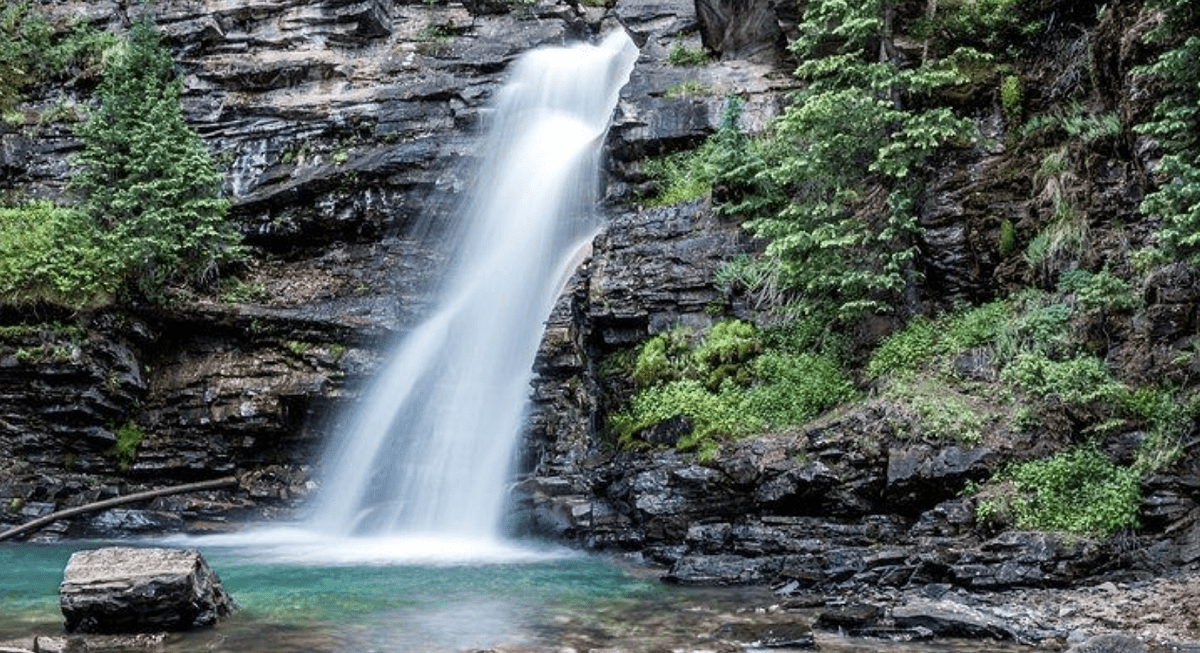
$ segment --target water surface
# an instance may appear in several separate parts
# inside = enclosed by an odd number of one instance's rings
[[[718,636],[723,624],[752,621],[775,623],[812,619],[813,615],[772,612],[773,596],[763,588],[684,588],[660,584],[652,571],[560,549],[502,543],[448,543],[440,550],[430,542],[391,540],[358,540],[339,547],[294,534],[295,544],[272,543],[267,535],[182,542],[199,547],[242,610],[217,628],[171,636],[166,652],[197,651],[275,653],[328,653],[351,651],[390,653],[494,650],[535,653],[605,649],[636,652],[683,650],[730,650]],[[70,553],[102,543],[73,542],[53,545],[9,544],[0,547],[0,640],[63,633],[57,606],[57,588]],[[1027,649],[995,643],[945,641],[932,644],[897,644],[819,635],[820,650],[839,652],[944,653],[952,651],[1008,652]]]

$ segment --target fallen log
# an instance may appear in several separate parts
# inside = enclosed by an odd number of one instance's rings
[[[0,533],[0,541],[31,531],[37,530],[56,521],[125,504],[159,497],[234,485],[238,483],[237,478],[233,476],[146,491],[112,498],[58,511],[35,519],[22,525]]]

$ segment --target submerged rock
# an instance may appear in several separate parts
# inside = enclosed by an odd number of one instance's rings
[[[152,548],[110,547],[77,552],[69,560],[60,589],[60,607],[65,619],[66,631],[74,633],[137,633],[184,630],[213,625],[236,610],[236,606],[202,556],[195,550]]]

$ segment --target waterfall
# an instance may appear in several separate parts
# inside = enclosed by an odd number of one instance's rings
[[[528,404],[533,363],[546,320],[579,252],[594,235],[599,154],[609,120],[639,52],[624,31],[616,31],[599,44],[534,50],[519,58],[495,101],[490,129],[481,147],[482,161],[461,217],[465,222],[433,312],[398,344],[349,421],[352,426],[333,440],[323,459],[324,476],[312,525],[330,534],[400,534],[494,538],[498,532],[513,456]]]

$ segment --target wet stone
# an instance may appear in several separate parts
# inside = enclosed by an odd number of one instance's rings
[[[69,560],[60,589],[60,607],[65,619],[66,630],[71,633],[121,634],[187,630],[192,628],[211,626],[234,611],[236,606],[202,556],[195,550],[156,548],[110,547],[76,552]]]

